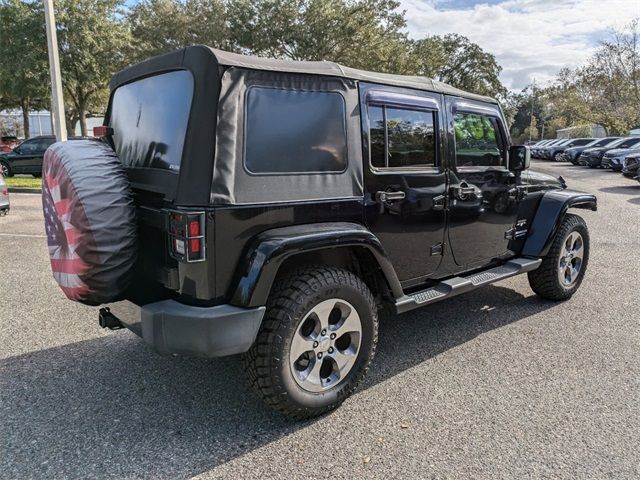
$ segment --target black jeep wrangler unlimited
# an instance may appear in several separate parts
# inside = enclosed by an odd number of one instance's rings
[[[581,284],[589,257],[589,234],[583,218],[566,212],[570,208],[597,209],[595,196],[566,190],[561,182],[528,175],[529,148],[511,145],[502,110],[495,100],[467,93],[430,79],[363,72],[328,62],[299,62],[254,58],[196,45],[134,65],[113,77],[102,142],[80,141],[54,144],[45,156],[43,197],[51,262],[55,278],[69,298],[92,305],[105,305],[98,314],[102,327],[127,327],[160,353],[212,357],[242,353],[249,380],[269,405],[294,418],[314,417],[337,406],[351,394],[365,375],[376,349],[379,311],[385,306],[399,314],[526,272],[533,290],[544,299],[568,300]]]

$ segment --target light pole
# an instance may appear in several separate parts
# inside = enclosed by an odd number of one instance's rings
[[[51,84],[52,111],[51,116],[57,141],[67,141],[67,136],[63,97],[57,39],[53,0],[43,0],[44,4],[45,17],[48,47],[48,53],[50,70]]]

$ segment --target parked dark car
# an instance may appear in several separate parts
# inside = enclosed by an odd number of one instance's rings
[[[545,154],[547,159],[552,159],[559,162],[565,160],[563,155],[566,150],[573,147],[578,147],[585,146],[591,143],[595,140],[592,138],[575,138],[568,142],[557,146],[553,146],[545,150]]]
[[[45,154],[43,200],[53,275],[69,299],[100,307],[99,324],[111,328],[128,327],[159,353],[212,357],[241,353],[249,381],[270,406],[297,419],[319,415],[341,404],[360,384],[376,351],[379,311],[406,312],[526,272],[531,286],[542,299],[568,300],[582,284],[589,257],[589,233],[585,221],[567,208],[597,209],[596,196],[564,189],[561,182],[547,178],[532,188],[528,147],[511,145],[507,124],[497,101],[423,78],[366,72],[327,62],[298,62],[245,56],[197,46],[153,58],[120,72],[111,80],[103,143],[83,141],[54,144]],[[484,196],[489,190],[508,193],[509,206],[498,212]],[[119,359],[103,359],[106,366]]]
[[[623,167],[623,162],[626,157],[631,154],[635,153],[640,152],[640,137],[638,137],[638,142],[633,146],[629,148],[618,148],[608,151],[603,155],[601,163],[602,168],[608,168],[612,170],[617,172],[622,171]]]
[[[573,139],[561,139],[560,141],[543,147],[539,150],[539,158],[549,160],[547,159],[551,159],[550,153],[552,149],[559,148],[569,145]]]
[[[16,174],[30,174],[36,177],[40,177],[42,173],[42,164],[44,154],[47,148],[53,144],[56,140],[54,136],[36,136],[24,141],[14,148],[9,152],[0,154],[0,168],[5,177],[10,177]],[[78,140],[86,137],[69,137],[69,140]]]
[[[549,147],[553,146],[558,145],[566,141],[566,139],[552,139],[544,144],[536,147],[534,150],[533,154],[535,158],[543,158],[544,150]]]
[[[632,178],[636,178],[640,172],[639,170],[640,162],[640,152],[627,155],[623,161],[623,165],[622,174],[626,177]]]
[[[640,137],[624,137],[604,147],[592,148],[587,149],[582,152],[579,158],[579,164],[593,168],[600,167],[601,165],[602,159],[607,152],[614,149],[628,149],[640,144]]]
[[[582,152],[588,149],[592,148],[603,147],[607,146],[620,139],[620,137],[605,137],[607,138],[594,139],[591,143],[581,146],[576,146],[568,148],[563,152],[563,161],[568,161],[575,165],[578,165],[579,158]]]

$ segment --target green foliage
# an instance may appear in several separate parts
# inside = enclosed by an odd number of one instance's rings
[[[81,124],[82,135],[87,135],[85,119],[86,112],[94,110],[103,111],[108,97],[108,81],[114,73],[126,66],[132,53],[131,48],[131,37],[128,27],[122,20],[124,1],[120,0],[59,0],[55,2],[60,58],[64,92],[71,107],[70,111],[75,113]]]
[[[412,43],[412,64],[414,68],[414,74],[424,76],[438,80],[467,91],[493,97],[503,96],[507,93],[506,89],[499,80],[499,75],[502,69],[493,55],[482,50],[482,48],[465,37],[457,34],[448,34],[444,36],[432,36]]]
[[[127,19],[132,34],[133,54],[132,61],[139,61],[149,57],[168,52],[194,44],[202,44],[214,47],[226,49],[231,48],[227,26],[225,5],[222,0],[187,0],[183,2],[175,0],[144,0],[132,7]]]
[[[5,108],[19,108],[23,109],[25,136],[29,137],[28,111],[32,108],[41,108],[48,104],[48,63],[44,25],[44,13],[41,1],[7,0],[0,0],[0,107]]]
[[[397,72],[406,68],[407,54],[407,39],[402,30],[405,26],[404,14],[396,11],[400,3],[394,0],[233,0],[228,3],[229,30],[236,50],[278,58],[288,58],[296,60],[331,60],[356,68],[371,69]]]

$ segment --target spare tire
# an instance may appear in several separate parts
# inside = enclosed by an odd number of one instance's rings
[[[54,278],[69,299],[89,305],[96,305],[121,300],[130,283],[137,252],[137,232],[134,202],[130,186],[123,167],[112,148],[105,143],[91,140],[75,140],[56,143],[47,149],[44,156],[42,198],[49,254]]]

